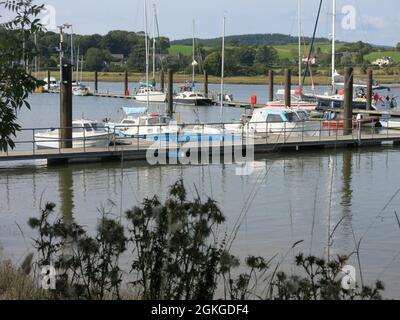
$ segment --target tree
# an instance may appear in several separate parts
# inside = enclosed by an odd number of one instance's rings
[[[261,64],[268,66],[272,66],[276,61],[278,57],[278,53],[277,53],[276,49],[273,48],[268,46],[261,46],[257,48],[255,58],[256,63]]]
[[[396,46],[396,51],[400,52],[400,41]]]
[[[109,51],[95,48],[91,48],[87,51],[85,61],[86,68],[90,71],[100,71],[106,69],[109,63],[112,59],[111,55]]]
[[[220,75],[221,71],[221,53],[216,51],[210,54],[205,58],[204,65],[205,68],[211,76],[212,75],[216,76]]]
[[[17,123],[17,111],[24,107],[30,108],[28,97],[35,89],[44,83],[30,75],[29,68],[29,61],[32,61],[37,54],[37,50],[33,40],[33,35],[43,30],[42,26],[36,18],[43,9],[43,5],[34,5],[32,0],[24,0],[16,1],[6,0],[0,2],[0,9],[10,11],[12,18],[4,23],[0,24],[0,66],[0,151],[6,151],[10,148],[15,148],[15,144],[13,140],[18,132],[22,129]]]

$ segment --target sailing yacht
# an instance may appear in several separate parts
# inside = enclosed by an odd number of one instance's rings
[[[344,89],[338,90],[337,87],[344,87],[344,77],[339,74],[336,70],[335,62],[336,54],[336,18],[337,14],[336,7],[336,0],[333,0],[332,5],[333,9],[332,30],[332,57],[331,68],[332,66],[331,75],[331,93],[326,92],[325,94],[307,93],[301,93],[302,100],[312,102],[317,102],[317,110],[336,109],[342,109],[344,106]],[[376,82],[373,88],[373,95],[372,108],[376,110],[386,110],[398,107],[397,106],[397,102],[395,97],[390,94],[390,87],[379,86]],[[353,108],[363,110],[367,109],[367,99],[366,94],[367,88],[367,84],[361,81],[354,80],[354,86]],[[384,96],[378,92],[387,91]]]
[[[302,58],[301,43],[302,31],[301,4],[301,0],[298,0],[298,60],[299,86],[298,90],[291,90],[291,102],[290,106],[286,106],[284,97],[285,93],[285,90],[278,90],[276,94],[277,99],[266,103],[266,107],[271,108],[285,108],[287,107],[299,110],[315,111],[317,105],[316,101],[308,101],[302,99],[302,66]]]
[[[190,84],[186,83],[180,87],[180,91],[174,98],[174,102],[178,104],[198,106],[211,106],[213,102],[210,98],[205,96],[202,92],[195,91],[195,69],[198,65],[195,55],[195,20],[193,20],[193,42],[192,49],[193,47],[192,60],[192,83]]]
[[[156,61],[155,63],[156,36],[155,31],[156,29],[157,13],[155,4],[154,4],[153,27],[153,79],[151,80],[148,79],[148,72],[147,70],[146,80],[140,82],[140,86],[139,90],[135,93],[135,100],[140,102],[161,103],[166,102],[167,98],[167,94],[162,91],[156,90],[155,85],[156,85],[155,78]],[[149,48],[147,42],[147,24],[145,30],[145,35],[146,39],[145,43],[146,47],[146,64],[148,67],[149,59]]]

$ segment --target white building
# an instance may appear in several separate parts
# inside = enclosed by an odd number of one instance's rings
[[[392,63],[392,59],[389,57],[382,57],[384,58],[376,59],[378,60],[372,62],[371,64],[377,66],[381,67],[386,66],[388,66]]]

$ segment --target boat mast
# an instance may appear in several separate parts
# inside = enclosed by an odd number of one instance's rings
[[[336,0],[333,0],[333,8],[332,31],[332,92],[334,95],[335,91],[335,75],[336,71],[335,62],[335,58],[336,38]]]
[[[225,60],[225,36],[226,22],[226,18],[224,15],[223,20],[223,27],[222,46],[222,52],[221,75],[221,88],[220,107],[220,119],[222,123],[223,121],[223,117],[224,97],[224,80]]]
[[[77,53],[77,57],[76,61],[77,59],[76,72],[76,84],[80,83],[79,82],[80,74],[79,76],[80,68],[79,70],[80,58],[80,48],[78,45]]]
[[[299,71],[299,88],[301,91],[302,87],[302,62],[301,43],[302,28],[301,13],[301,0],[298,0],[298,42],[299,46],[298,51],[299,49],[298,55],[299,64],[298,62]]]
[[[145,34],[145,39],[146,63],[146,76],[147,96],[147,107],[149,107],[149,93],[150,95],[149,88],[149,54],[148,37],[147,18],[147,0],[144,0],[144,14]]]
[[[192,83],[194,87],[195,81],[195,68],[197,64],[196,60],[195,59],[195,19],[193,19],[193,34],[192,51],[192,56],[193,60],[192,65]]]
[[[156,58],[155,54],[156,48],[156,12],[156,5],[154,2],[153,4],[154,13],[153,18],[153,78],[155,81],[156,63]]]
[[[83,78],[83,67],[84,61],[84,57],[82,54],[81,59],[81,65],[80,63],[81,69],[81,74],[80,81],[82,84]]]

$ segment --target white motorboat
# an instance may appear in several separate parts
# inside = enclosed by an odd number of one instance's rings
[[[50,89],[49,86],[49,79],[45,77],[43,81],[47,84],[44,85],[44,90],[48,92],[53,90],[55,91],[60,89],[60,87],[55,77],[50,77]]]
[[[73,85],[72,89],[73,95],[78,96],[88,96],[90,93],[90,89],[82,83],[78,82],[79,83],[73,83]]]
[[[308,111],[304,110],[293,110],[289,108],[275,108],[263,107],[265,108],[256,109],[252,115],[246,115],[242,116],[241,123],[233,124],[226,124],[224,129],[234,132],[244,134],[272,134],[291,133],[302,130],[307,130],[313,127],[311,121],[309,121]]]
[[[174,97],[174,102],[178,104],[188,105],[199,106],[211,106],[212,104],[212,99],[206,97],[203,93],[194,91],[183,91]]]
[[[387,129],[396,130],[400,130],[400,118],[391,116],[389,114],[387,115],[383,115],[380,119],[379,121],[382,127]]]
[[[73,144],[73,148],[94,147],[107,147],[110,143],[114,134],[107,129],[106,129],[103,124],[94,121],[86,120],[79,120],[73,121],[73,130],[72,134]],[[45,132],[35,134],[35,143],[38,149],[60,149],[60,129],[51,129]]]
[[[141,87],[135,96],[135,99],[140,102],[148,102],[146,101],[153,102],[157,102],[162,103],[166,101],[167,100],[167,96],[165,92],[155,90],[155,88],[151,86],[146,86],[148,87]]]
[[[147,138],[148,136],[164,134],[174,134],[179,133],[180,129],[175,122],[171,121],[169,116],[156,113],[148,113],[146,108],[122,108],[127,116],[118,123],[106,123],[105,126],[115,133],[116,138],[120,138],[124,139],[129,138]]]

